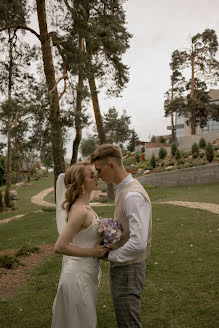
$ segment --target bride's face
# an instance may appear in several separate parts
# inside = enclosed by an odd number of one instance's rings
[[[94,190],[98,190],[99,188],[98,183],[98,179],[93,168],[90,166],[86,166],[85,169],[84,187],[84,191],[89,192],[93,191]]]

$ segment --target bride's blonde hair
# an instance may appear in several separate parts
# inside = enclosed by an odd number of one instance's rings
[[[83,187],[85,175],[85,168],[86,166],[90,166],[92,164],[88,161],[83,161],[85,162],[80,162],[73,165],[68,168],[65,172],[64,182],[66,187],[65,198],[65,200],[62,205],[63,209],[65,209],[67,213],[68,214],[71,208],[71,207],[76,200],[83,191]]]

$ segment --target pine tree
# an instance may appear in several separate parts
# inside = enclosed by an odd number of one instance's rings
[[[201,148],[205,148],[206,146],[206,140],[202,137],[199,141],[199,147]]]
[[[177,145],[175,142],[171,144],[171,152],[172,156],[175,156],[177,149]]]
[[[192,154],[193,158],[197,158],[199,155],[199,147],[197,143],[193,143],[192,148]]]
[[[166,157],[167,156],[167,152],[165,148],[161,147],[159,151],[159,158],[162,159]]]
[[[188,67],[191,69],[191,75],[189,93],[189,99],[190,103],[187,107],[188,115],[189,116],[188,121],[191,127],[191,134],[195,134],[196,131],[197,117],[195,106],[198,104],[197,99],[197,94],[195,94],[196,87],[195,82],[198,76],[202,76],[206,79],[204,80],[217,81],[219,76],[219,62],[217,61],[215,56],[218,49],[218,44],[217,37],[215,31],[210,29],[206,29],[203,33],[199,33],[191,37],[191,45],[189,49],[183,50],[175,50],[172,55],[172,57],[175,63],[175,68],[180,71]]]
[[[156,166],[156,159],[154,154],[153,153],[150,160],[150,164],[154,169]]]
[[[211,143],[208,143],[206,149],[206,157],[209,162],[212,162],[214,158],[214,150]]]
[[[136,143],[139,139],[137,134],[134,130],[134,128],[131,132],[131,136],[129,140],[129,145],[128,143],[127,149],[132,152],[134,152],[136,144]]]

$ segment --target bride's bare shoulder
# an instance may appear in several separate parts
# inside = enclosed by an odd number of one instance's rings
[[[88,210],[85,204],[76,201],[72,206],[70,210],[69,215],[71,218],[72,216],[76,217],[80,216],[82,219],[82,216],[85,220],[88,214]]]

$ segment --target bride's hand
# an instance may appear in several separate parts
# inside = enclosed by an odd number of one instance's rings
[[[104,255],[108,252],[108,248],[106,246],[98,244],[100,243],[98,241],[93,248],[94,254],[93,256],[98,257],[104,257]]]

